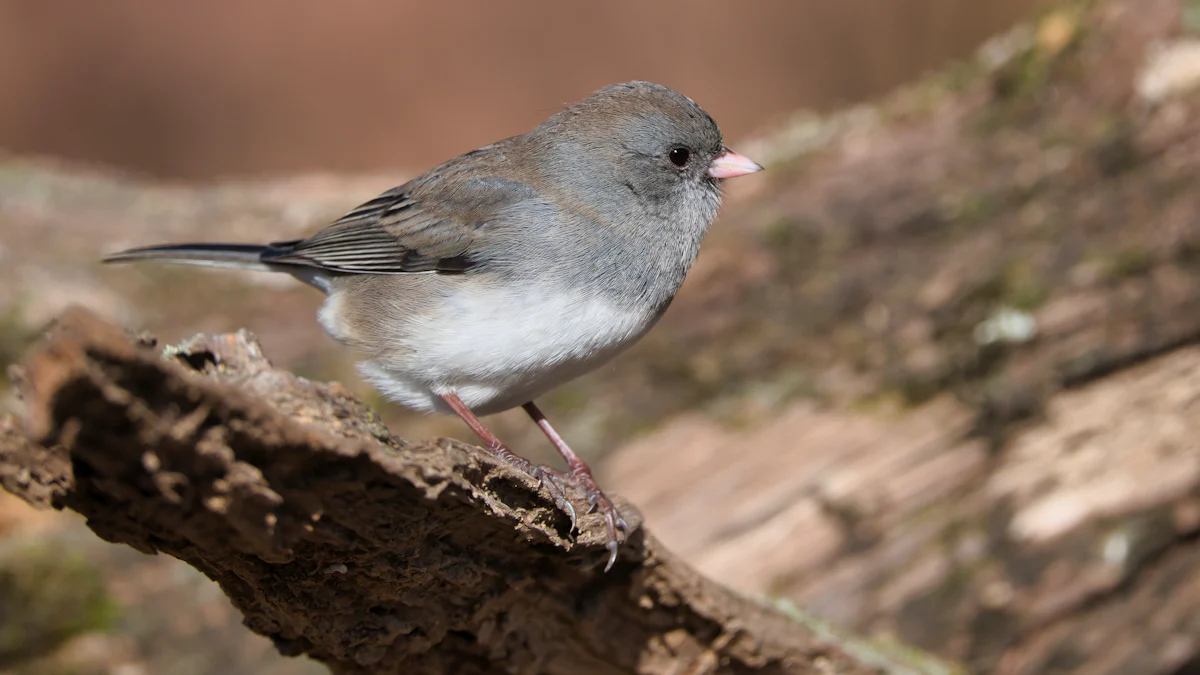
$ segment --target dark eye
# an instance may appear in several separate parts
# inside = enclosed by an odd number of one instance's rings
[[[678,167],[684,167],[688,162],[690,158],[690,152],[687,148],[679,147],[671,150],[668,155],[671,162]]]

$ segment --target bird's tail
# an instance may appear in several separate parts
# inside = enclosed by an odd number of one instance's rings
[[[129,249],[103,257],[103,262],[112,263],[143,261],[152,261],[212,267],[262,271],[280,271],[279,265],[270,265],[262,261],[262,254],[273,248],[261,245],[229,244],[170,244]]]

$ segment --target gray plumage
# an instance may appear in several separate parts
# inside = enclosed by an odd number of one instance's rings
[[[448,412],[447,395],[456,396],[478,416],[526,404],[546,391],[604,363],[641,337],[661,317],[685,278],[720,204],[720,180],[762,168],[724,148],[718,126],[695,102],[659,84],[634,82],[610,86],[558,113],[528,133],[496,142],[455,158],[359,206],[309,238],[257,246],[237,244],[181,244],[134,249],[107,257],[110,262],[145,260],[287,272],[329,294],[318,316],[326,331],[361,354],[360,370],[389,398],[417,410]]]
[[[307,239],[254,246],[230,244],[183,244],[135,249],[107,257],[110,262],[145,260],[289,272],[331,294],[319,316],[326,330],[367,357],[362,370],[386,395],[412,408],[449,412],[437,394],[452,388],[478,414],[484,415],[516,406],[608,360],[650,328],[668,306],[690,267],[720,202],[719,181],[706,175],[708,166],[723,150],[721,134],[712,119],[690,99],[657,84],[635,82],[611,86],[560,112],[530,132],[471,151],[365,203]],[[691,155],[685,167],[675,167],[668,154],[679,147]]]

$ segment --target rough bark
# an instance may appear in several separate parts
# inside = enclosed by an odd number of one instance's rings
[[[964,662],[974,672],[1002,675],[1187,675],[1200,665],[1200,421],[1200,346],[1190,345],[1052,397],[1042,418],[1014,432],[1011,442],[998,452],[970,434],[971,410],[945,398],[902,415],[822,410],[799,404],[760,429],[729,431],[701,419],[680,420],[613,456],[608,483],[643,507],[644,518],[669,546],[706,576],[750,592],[773,591],[820,615],[864,633],[895,635],[912,645]],[[657,468],[670,447],[689,447],[691,460],[668,471]],[[715,509],[690,496],[719,492],[728,496]],[[686,512],[707,523],[701,530],[677,515]],[[803,542],[780,536],[788,532],[806,532]]]
[[[272,368],[249,333],[199,338],[158,351],[150,338],[133,338],[83,310],[73,310],[58,322],[16,375],[24,414],[0,424],[0,476],[6,489],[37,505],[74,509],[105,540],[181,558],[221,584],[252,630],[272,638],[285,654],[306,654],[340,673],[866,673],[878,670],[838,648],[829,636],[699,576],[642,530],[634,508],[622,506],[635,529],[612,573],[603,573],[598,516],[583,517],[580,535],[570,537],[568,520],[532,479],[495,462],[480,449],[450,440],[410,444],[394,437],[338,385],[317,384]]]

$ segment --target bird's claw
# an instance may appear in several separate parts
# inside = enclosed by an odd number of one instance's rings
[[[571,501],[567,498],[563,483],[562,477],[558,476],[552,469],[535,465],[530,472],[538,481],[540,486],[545,487],[553,499],[557,508],[569,516],[571,525],[569,533],[574,533],[578,531],[577,513]]]
[[[609,552],[605,572],[610,571],[617,559],[620,543],[625,540],[629,530],[627,522],[589,474],[571,472],[564,474],[549,467],[534,465],[529,468],[529,473],[538,480],[540,485],[546,487],[554,501],[557,508],[567,513],[571,522],[571,533],[579,532],[577,512],[571,501],[567,498],[566,489],[568,485],[583,487],[587,492],[588,514],[599,512],[604,516],[607,533],[605,547]]]
[[[556,504],[560,509],[565,510],[568,514],[571,522],[570,533],[574,533],[578,531],[577,515],[574,507],[565,497],[559,500],[556,500]]]
[[[605,572],[609,571],[616,561],[620,543],[625,540],[628,530],[628,525],[617,509],[590,477],[577,476],[588,488],[587,500],[590,506],[588,513],[599,511],[604,517],[607,531],[607,541],[605,545],[609,552],[609,556],[605,568]]]

